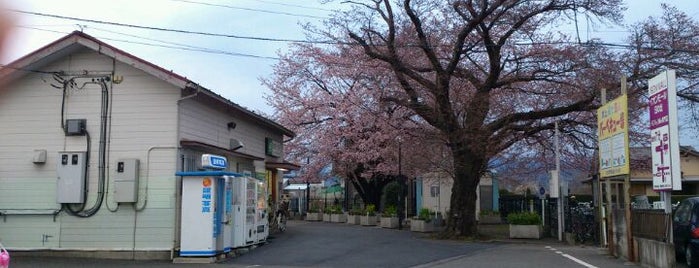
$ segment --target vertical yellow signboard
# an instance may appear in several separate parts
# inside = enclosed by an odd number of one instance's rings
[[[628,122],[628,112],[627,95],[623,95],[604,105],[597,110],[598,122],[599,154],[600,177],[609,177],[629,174],[629,151]]]

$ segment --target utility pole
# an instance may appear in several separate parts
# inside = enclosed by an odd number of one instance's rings
[[[557,209],[558,219],[558,240],[561,241],[563,240],[563,230],[564,222],[563,215],[564,217],[563,208],[563,199],[562,199],[564,195],[561,191],[560,183],[561,179],[560,174],[560,153],[559,136],[558,121],[555,121],[555,133],[554,137],[555,153],[555,167],[556,177],[558,178],[556,187],[557,187],[558,191]]]

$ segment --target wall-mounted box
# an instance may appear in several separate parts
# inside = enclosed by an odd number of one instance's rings
[[[86,134],[86,119],[67,119],[65,123],[64,130],[66,136],[82,136]]]
[[[47,151],[48,150],[40,149],[36,149],[38,150],[34,150],[32,161],[35,164],[42,164],[46,163]]]
[[[138,201],[138,186],[140,162],[138,159],[118,159],[116,166],[116,172],[114,178],[114,198],[115,202],[124,203],[132,203]]]
[[[85,196],[85,172],[87,165],[86,152],[59,152],[57,162],[57,190],[57,203],[83,203]]]

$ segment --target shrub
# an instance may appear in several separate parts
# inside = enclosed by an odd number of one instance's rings
[[[535,213],[526,212],[523,212],[519,213],[512,213],[508,214],[507,219],[508,223],[514,225],[540,225],[541,223],[541,219],[539,215]]]
[[[396,207],[391,205],[392,206],[388,206],[384,209],[383,216],[386,217],[393,217],[397,216],[397,211]]]
[[[417,219],[422,220],[426,222],[430,222],[432,218],[432,215],[431,211],[427,208],[421,208],[418,214],[418,215]]]
[[[394,181],[384,186],[382,190],[381,202],[386,208],[391,206],[398,207],[400,206],[400,196],[401,186],[398,182]]]
[[[349,212],[350,215],[361,215],[363,211],[362,210],[360,207],[354,207],[350,209]]]
[[[366,205],[363,215],[364,214],[371,216],[374,216],[376,212],[376,208],[375,205],[371,204],[370,204]]]

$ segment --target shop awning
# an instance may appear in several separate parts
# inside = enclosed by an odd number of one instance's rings
[[[288,170],[297,170],[301,167],[300,166],[289,162],[284,161],[286,162],[266,162],[265,168],[269,169]]]

